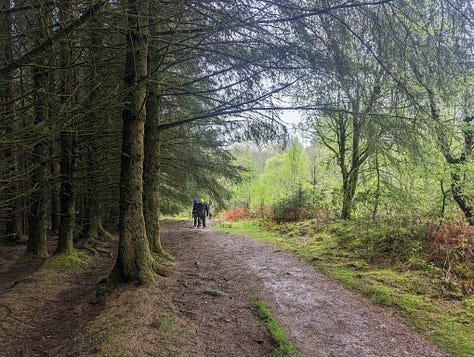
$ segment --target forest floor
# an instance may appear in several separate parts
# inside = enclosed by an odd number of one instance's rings
[[[45,262],[20,257],[26,246],[0,246],[0,356],[265,356],[272,355],[272,344],[266,333],[262,322],[254,312],[249,297],[256,295],[267,304],[302,356],[444,356],[441,352],[398,320],[396,311],[376,306],[366,299],[344,289],[321,273],[298,259],[271,246],[258,243],[246,238],[217,232],[211,229],[193,229],[188,222],[165,222],[162,226],[162,242],[165,249],[175,256],[176,261],[168,267],[167,277],[158,279],[154,286],[123,285],[104,294],[98,283],[108,275],[115,259],[116,241],[104,243],[94,255],[78,254],[76,261],[66,266],[61,259],[50,259]],[[54,248],[56,241],[51,240],[50,249]]]

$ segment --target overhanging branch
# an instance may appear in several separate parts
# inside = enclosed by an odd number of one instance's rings
[[[53,45],[54,42],[59,40],[87,22],[92,17],[109,1],[106,0],[101,0],[84,12],[84,14],[74,21],[73,21],[68,25],[58,30],[48,39],[19,58],[14,60],[6,66],[0,68],[0,76],[10,73],[21,66],[28,64],[35,58],[42,54]]]

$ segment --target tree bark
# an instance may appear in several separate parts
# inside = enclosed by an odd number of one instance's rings
[[[62,150],[61,155],[60,171],[61,175],[60,194],[60,205],[61,215],[58,239],[58,245],[55,254],[64,253],[71,254],[74,250],[73,244],[75,217],[75,195],[73,183],[74,182],[75,160],[75,145],[74,134],[68,131],[62,131],[60,134],[61,146]]]
[[[48,201],[46,156],[47,148],[46,142],[42,139],[34,145],[31,162],[32,168],[32,180],[35,184],[31,199],[31,206],[29,220],[29,238],[26,253],[36,256],[43,257],[48,257],[47,242],[47,207]],[[46,101],[44,88],[47,86],[48,79],[48,75],[42,67],[38,66],[33,72],[33,78],[35,90],[35,104],[34,109],[35,115],[34,122],[40,127],[49,114],[48,105]]]
[[[372,211],[372,219],[375,220],[376,218],[380,201],[381,193],[381,175],[378,157],[377,153],[375,157],[376,181],[376,188],[374,200],[374,205]]]
[[[1,173],[1,179],[6,185],[5,195],[4,199],[5,205],[5,210],[4,219],[6,223],[5,235],[11,240],[27,241],[20,227],[19,218],[17,196],[17,188],[18,166],[16,145],[7,143],[0,149],[3,153],[3,159],[7,165],[8,169]],[[5,123],[4,130],[7,135],[16,131],[17,123],[16,125],[14,90],[14,71],[10,71],[0,78],[0,113],[4,120],[2,124]],[[11,19],[7,11],[11,6],[11,0],[1,0],[0,5],[0,44],[0,67],[5,66],[12,61]]]
[[[159,96],[160,70],[159,66],[162,59],[159,53],[160,43],[158,33],[160,29],[160,25],[154,18],[150,18],[149,22],[150,34],[150,47],[148,53],[148,75],[149,81],[146,104],[147,118],[145,125],[144,169],[143,176],[144,189],[143,200],[147,236],[151,252],[159,255],[154,259],[160,259],[165,253],[161,244],[159,216],[160,214],[160,197],[159,193],[160,183],[160,128],[161,108]]]
[[[36,256],[43,257],[48,257],[47,242],[47,208],[48,202],[47,175],[48,171],[47,164],[47,129],[45,123],[49,115],[49,107],[47,99],[47,89],[49,85],[50,76],[46,69],[48,64],[46,58],[39,58],[35,66],[32,71],[33,76],[34,94],[34,122],[40,132],[39,139],[34,145],[31,163],[31,177],[34,184],[31,200],[31,206],[29,220],[29,238],[26,253]],[[38,42],[48,37],[47,29],[43,25],[49,23],[48,18],[52,15],[42,6],[41,1],[37,0],[36,2],[38,9]]]
[[[143,166],[144,144],[144,126],[146,115],[146,104],[147,48],[148,2],[141,0],[128,0],[127,5],[128,14],[127,23],[127,52],[125,68],[125,87],[129,94],[129,105],[123,110],[122,151],[120,189],[120,199],[119,248],[117,260],[111,275],[112,280],[119,282],[135,281],[141,283],[153,281],[152,260],[147,239],[145,223],[143,212]]]
[[[64,128],[60,133],[61,152],[60,169],[60,222],[58,240],[58,245],[55,254],[64,253],[70,254],[74,251],[73,242],[74,236],[75,214],[75,195],[74,186],[76,146],[76,132],[72,121],[74,97],[75,80],[76,74],[74,70],[73,47],[71,40],[67,34],[61,41],[61,58],[62,62],[61,79],[61,100],[63,117],[62,119]],[[61,22],[66,23],[70,22],[72,18],[72,7],[70,1],[62,1],[60,4],[60,18]]]
[[[359,177],[360,168],[367,158],[367,154],[361,151],[359,139],[354,139],[353,137],[351,151],[352,149],[352,156],[350,164],[342,161],[340,165],[343,178],[343,206],[341,214],[343,219],[350,219],[353,207],[353,200],[355,196]],[[352,136],[357,136],[360,134],[357,128],[354,127]],[[343,160],[345,160],[346,155],[342,155]],[[349,170],[346,166],[350,166]]]
[[[341,117],[339,120],[337,136],[338,144],[338,159],[342,177],[343,204],[341,214],[341,219],[351,219],[352,205],[356,190],[360,165],[361,163],[359,159],[360,156],[359,139],[360,134],[356,117],[352,119],[352,140],[351,149],[352,153],[350,163],[346,156],[347,146],[347,142],[349,138],[347,128],[347,123],[346,119]],[[338,114],[342,116],[345,114]]]
[[[80,238],[84,241],[84,244],[88,244],[90,241],[99,237],[100,211],[100,207],[98,197],[96,174],[97,176],[96,154],[93,144],[88,148],[87,161],[86,194],[86,207],[84,227]]]
[[[145,136],[144,159],[143,180],[144,188],[143,195],[144,215],[146,226],[147,237],[151,252],[162,255],[164,251],[161,244],[160,234],[159,213],[160,215],[159,206],[160,200],[159,196],[160,178],[160,133],[158,125],[160,114],[160,106],[156,91],[156,88],[150,87],[147,96],[147,119],[145,125]]]
[[[59,156],[59,149],[56,144],[57,143],[52,143],[50,147],[50,161],[49,163],[50,177],[54,178],[50,186],[50,192],[51,190],[50,198],[51,202],[50,207],[50,211],[51,231],[59,235],[60,219],[60,186],[56,179],[60,177],[60,166],[58,160],[55,158]]]
[[[99,127],[96,131],[95,137],[88,146],[87,159],[86,198],[86,210],[84,218],[84,226],[81,235],[84,244],[88,245],[91,240],[98,239],[103,235],[109,238],[112,236],[103,228],[102,222],[103,216],[101,210],[101,200],[104,196],[98,186],[101,180],[99,171],[101,154],[97,144],[104,140],[102,132]],[[89,75],[90,79],[90,84],[88,88],[87,106],[95,109],[98,99],[105,95],[102,89],[102,85],[98,86],[97,83],[101,83],[99,66],[104,54],[102,50],[104,39],[104,31],[103,24],[96,18],[92,18],[88,24],[87,29],[89,33],[88,39],[90,44],[88,50],[88,61],[90,65]],[[91,110],[89,116],[91,123],[98,123],[100,118],[96,110]]]

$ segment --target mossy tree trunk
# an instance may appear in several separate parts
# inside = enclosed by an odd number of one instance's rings
[[[72,121],[75,98],[76,75],[74,67],[73,50],[72,41],[69,34],[60,40],[61,50],[61,61],[62,68],[60,72],[61,78],[61,107],[63,128],[60,133],[61,154],[60,167],[60,222],[58,240],[58,245],[55,254],[64,253],[70,254],[74,251],[73,242],[74,236],[75,214],[75,197],[74,184],[76,153],[76,138],[77,134]],[[61,23],[69,23],[72,19],[73,10],[70,1],[60,1],[59,6],[60,10],[59,14]]]
[[[33,147],[31,161],[31,180],[34,185],[31,196],[31,205],[29,219],[29,237],[26,252],[31,255],[42,257],[48,257],[47,243],[48,205],[49,195],[47,177],[48,173],[47,158],[49,149],[46,141],[48,136],[47,120],[49,115],[49,107],[47,95],[49,86],[50,76],[47,70],[48,66],[47,58],[41,57],[36,60],[35,65],[32,70],[34,91],[34,122],[37,132],[38,138]],[[39,44],[48,37],[47,28],[51,15],[50,11],[43,5],[42,1],[37,0],[34,5],[38,7],[38,36],[37,40]]]
[[[60,219],[60,189],[59,180],[54,180],[50,184],[50,211],[51,231],[59,235]],[[60,155],[59,149],[59,145],[55,142],[50,144],[50,158],[49,163],[50,177],[56,178],[60,178],[60,169],[59,160],[57,159]]]
[[[93,143],[88,149],[87,160],[86,194],[86,207],[84,227],[80,238],[84,241],[85,245],[90,241],[99,237],[100,212],[100,208],[97,189],[97,182],[96,177],[97,173],[96,154]]]
[[[148,53],[148,75],[149,81],[146,106],[147,114],[147,119],[145,124],[144,173],[143,177],[144,187],[143,201],[144,205],[144,214],[146,226],[147,236],[151,252],[157,255],[156,259],[160,259],[165,253],[161,245],[159,216],[160,214],[160,197],[159,193],[160,181],[160,131],[159,127],[160,121],[161,108],[159,96],[160,70],[159,66],[162,61],[160,53],[160,38],[158,34],[160,30],[160,23],[154,18],[150,18],[149,22],[150,34],[150,47]]]
[[[128,14],[127,21],[127,53],[125,67],[125,86],[128,93],[128,104],[123,112],[122,149],[120,189],[120,199],[119,248],[117,260],[111,275],[112,280],[119,282],[135,281],[141,283],[153,280],[152,260],[146,234],[145,220],[143,213],[143,167],[144,145],[144,127],[146,116],[146,104],[147,51],[148,1],[128,0],[127,5]]]
[[[7,167],[1,174],[1,181],[6,185],[5,194],[3,198],[5,215],[3,218],[6,222],[6,227],[5,234],[12,240],[26,240],[20,227],[18,210],[17,194],[18,190],[17,186],[18,171],[17,152],[15,144],[6,143],[1,149],[2,155]],[[1,128],[8,135],[16,131],[17,126],[15,112],[14,87],[13,70],[0,77],[0,113],[2,120],[2,124]],[[11,18],[8,12],[12,5],[10,0],[1,0],[0,5],[0,46],[0,67],[5,66],[12,61]]]
[[[47,209],[48,201],[47,178],[47,168],[46,161],[47,145],[45,141],[41,139],[33,146],[33,154],[31,160],[31,179],[34,184],[31,200],[31,205],[29,219],[29,237],[27,247],[27,253],[36,256],[44,257],[48,256],[47,245]],[[49,113],[44,91],[45,86],[47,85],[48,75],[43,68],[39,67],[34,70],[33,78],[35,89],[35,95],[34,118],[35,124],[41,127]]]
[[[160,255],[164,253],[161,243],[160,236],[159,213],[159,205],[160,201],[159,196],[160,174],[160,134],[158,125],[160,108],[156,88],[151,87],[148,91],[147,98],[147,120],[145,126],[145,145],[143,181],[144,187],[143,196],[144,214],[147,236],[151,252]]]
[[[92,240],[97,239],[102,235],[111,236],[105,230],[102,225],[101,202],[102,195],[99,188],[99,184],[101,180],[100,176],[103,175],[100,171],[100,159],[101,155],[98,143],[103,139],[101,130],[98,127],[94,138],[87,147],[86,210],[84,220],[84,226],[81,234],[81,238],[86,246]],[[103,55],[103,24],[96,18],[92,18],[88,25],[89,38],[88,58],[90,65],[89,73],[90,81],[88,92],[87,104],[90,109],[96,107],[97,103],[105,94],[100,86],[96,85],[101,82],[99,66]],[[93,110],[89,113],[89,118],[92,123],[100,122],[97,111]]]
[[[60,189],[60,200],[61,214],[58,239],[58,245],[55,254],[64,253],[70,254],[74,251],[73,243],[75,218],[75,195],[73,183],[74,181],[75,159],[75,150],[76,142],[74,134],[69,131],[61,131],[60,136],[61,146],[62,150],[61,154],[60,173],[61,180]]]
[[[339,128],[338,137],[338,159],[343,181],[343,205],[341,215],[342,219],[350,219],[353,206],[353,202],[356,192],[360,170],[363,164],[368,159],[367,150],[362,148],[360,138],[361,132],[362,120],[357,115],[353,115],[352,122],[350,128],[352,140],[350,145],[351,155],[350,161],[347,159],[346,152],[347,151],[348,129],[346,126],[346,121],[342,120]]]

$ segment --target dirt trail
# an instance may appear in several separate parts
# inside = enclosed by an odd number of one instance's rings
[[[246,298],[252,293],[256,293],[270,306],[276,318],[286,330],[302,355],[314,357],[321,356],[444,356],[441,352],[385,311],[357,295],[342,288],[314,269],[296,258],[267,245],[260,244],[245,238],[216,232],[208,229],[198,230],[190,228],[188,223],[174,222],[163,225],[163,246],[177,258],[174,274],[167,282],[167,292],[172,295],[196,326],[202,341],[215,341],[201,346],[196,355],[215,356],[265,356],[267,349],[256,329],[253,335],[242,336],[242,345],[235,346],[236,350],[229,350],[228,342],[236,339],[229,334],[235,334],[242,322],[251,321],[243,313],[249,314]],[[222,296],[205,298],[205,290],[222,292]],[[263,347],[262,351],[252,350],[252,341]],[[246,351],[238,349],[248,346]]]
[[[252,311],[248,297],[254,292],[269,305],[274,315],[294,342],[301,355],[310,357],[329,356],[378,356],[440,356],[444,355],[385,311],[366,300],[342,288],[314,269],[292,256],[267,245],[260,244],[245,238],[217,232],[210,229],[199,230],[190,228],[189,222],[167,222],[162,225],[162,245],[176,257],[176,262],[170,266],[168,276],[157,280],[156,286],[137,287],[131,284],[119,286],[97,304],[96,293],[99,281],[108,275],[113,265],[117,242],[109,242],[110,254],[95,255],[91,264],[67,271],[42,269],[34,271],[42,262],[27,263],[20,258],[25,246],[0,247],[0,254],[5,258],[0,267],[0,356],[95,356],[131,356],[254,357],[271,356],[272,348],[261,323]]]

